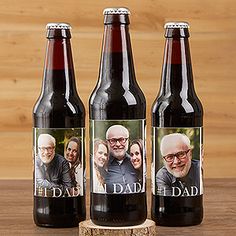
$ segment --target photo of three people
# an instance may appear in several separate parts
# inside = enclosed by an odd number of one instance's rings
[[[105,136],[105,140],[99,138],[95,138],[93,144],[93,163],[93,193],[110,193],[117,194],[130,193],[134,193],[143,192],[145,187],[145,171],[144,144],[142,139],[138,139],[130,140],[130,132],[126,127],[122,125],[117,124],[115,125],[111,125],[106,131]]]
[[[83,170],[82,165],[81,144],[81,140],[77,137],[71,137],[64,145],[64,156],[58,153],[57,152],[56,141],[55,137],[50,134],[44,133],[38,136],[36,143],[35,152],[35,195],[40,196],[54,197],[77,196],[83,194]]]

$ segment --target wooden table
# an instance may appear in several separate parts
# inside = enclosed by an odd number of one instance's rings
[[[205,209],[204,220],[202,224],[198,226],[188,227],[157,227],[158,236],[186,236],[236,236],[236,179],[205,179],[205,194],[204,201]],[[11,235],[55,235],[59,236],[70,235],[78,235],[78,228],[62,229],[57,229],[41,228],[34,225],[32,217],[32,181],[28,180],[0,180],[0,236]],[[89,218],[89,200],[87,196],[87,218]],[[148,195],[148,206],[150,210],[150,195],[149,193]],[[150,185],[148,184],[148,188],[150,194]],[[149,212],[149,219],[150,217],[150,211]]]

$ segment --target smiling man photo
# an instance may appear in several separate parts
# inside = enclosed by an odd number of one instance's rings
[[[200,191],[200,164],[199,160],[192,160],[192,150],[189,138],[185,134],[179,133],[173,133],[164,136],[161,140],[160,145],[160,150],[164,166],[156,172],[156,176],[157,190],[159,195],[170,196],[192,196],[199,195]]]

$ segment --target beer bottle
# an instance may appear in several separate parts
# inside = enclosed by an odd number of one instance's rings
[[[90,120],[90,129],[91,181],[91,206],[90,211],[92,220],[95,224],[107,226],[127,226],[140,224],[146,220],[146,202],[145,177],[146,173],[145,146],[145,140],[146,106],[145,98],[136,81],[130,41],[129,28],[129,10],[125,8],[108,8],[104,10],[104,34],[99,76],[98,82],[90,98],[90,108],[89,112]]]
[[[194,89],[190,52],[188,39],[189,37],[188,23],[182,22],[165,23],[165,34],[166,40],[161,85],[159,94],[153,104],[152,111],[152,124],[153,144],[152,149],[153,153],[152,170],[152,217],[158,225],[173,226],[183,226],[200,224],[203,217],[203,196],[202,173],[202,143],[203,109]]]
[[[39,226],[54,227],[73,227],[78,226],[78,222],[85,219],[85,197],[84,174],[85,163],[84,156],[85,110],[76,90],[75,78],[70,40],[71,36],[70,29],[70,25],[65,23],[49,23],[47,26],[47,47],[43,82],[41,94],[36,103],[33,110],[33,120],[34,176],[34,208],[33,212],[35,224]]]

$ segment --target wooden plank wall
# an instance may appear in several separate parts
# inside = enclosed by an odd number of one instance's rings
[[[85,0],[50,1],[46,0],[37,1],[21,0],[1,0],[0,5],[0,145],[1,149],[0,160],[0,178],[32,178],[32,147],[32,123],[31,114],[33,105],[39,94],[41,87],[46,42],[45,35],[45,25],[49,22],[69,22],[73,27],[72,38],[73,53],[77,79],[77,88],[84,103],[88,108],[88,98],[97,81],[103,28],[103,21],[102,10],[109,6],[128,6],[131,11],[131,34],[137,79],[147,98],[148,136],[148,164],[150,167],[150,108],[159,88],[164,43],[163,32],[163,25],[166,21],[181,20],[188,21],[191,26],[191,51],[194,70],[196,90],[204,105],[205,111],[205,156],[204,160],[205,172],[205,177],[236,177],[236,166],[235,162],[236,146],[236,96],[235,92],[236,86],[236,4],[234,0],[181,0],[177,1],[173,0],[139,0],[117,1],[101,0],[97,1]]]

